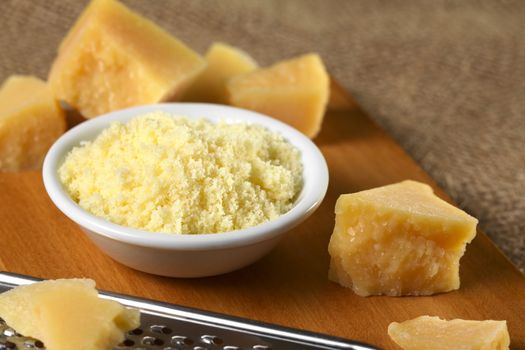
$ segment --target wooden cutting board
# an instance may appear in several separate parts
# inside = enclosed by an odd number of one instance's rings
[[[425,314],[449,318],[508,320],[513,350],[525,349],[525,278],[502,254],[481,231],[469,246],[461,264],[461,287],[459,291],[428,297],[361,297],[327,279],[329,258],[327,247],[334,223],[334,204],[340,194],[358,191],[407,179],[413,179],[428,183],[446,200],[450,200],[421,168],[338,87],[334,85],[331,110],[326,115],[322,131],[315,141],[325,155],[330,171],[330,183],[327,195],[322,205],[310,219],[289,233],[269,255],[251,266],[222,276],[194,279],[179,279],[160,277],[132,270],[112,260],[99,251],[77,226],[56,209],[45,193],[39,172],[0,174],[0,269],[45,278],[88,277],[95,279],[101,289],[163,301],[363,341],[388,349],[398,349],[387,337],[387,325],[393,321],[401,321]]]

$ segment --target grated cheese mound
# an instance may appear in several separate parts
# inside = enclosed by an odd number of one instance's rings
[[[90,213],[121,225],[149,231],[182,234],[216,233],[237,230],[257,225],[273,219],[290,210],[302,186],[302,167],[299,151],[281,136],[258,125],[240,123],[230,124],[220,122],[216,124],[203,120],[194,120],[161,112],[155,112],[134,118],[127,123],[113,123],[92,141],[87,141],[72,149],[59,169],[59,176],[71,198]]]

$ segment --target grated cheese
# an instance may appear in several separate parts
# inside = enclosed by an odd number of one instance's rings
[[[203,120],[194,120],[161,112],[155,112],[134,118],[127,123],[113,123],[94,140],[84,142],[69,153],[59,169],[59,176],[71,198],[87,211],[117,224],[149,231],[182,234],[217,233],[241,229],[257,225],[276,218],[291,209],[295,199],[302,187],[302,167],[299,151],[281,136],[258,125],[240,123],[230,124],[220,122],[216,124]]]

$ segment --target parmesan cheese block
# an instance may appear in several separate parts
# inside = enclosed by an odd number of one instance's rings
[[[244,74],[233,77],[228,83],[228,89],[230,96],[230,103],[235,106],[253,110],[276,118],[294,127],[312,139],[320,130],[329,95],[329,78],[321,59],[318,54],[308,54],[279,63],[267,68],[263,68]]]
[[[149,21],[131,11],[116,0],[93,0],[64,39],[59,49],[58,55],[49,74],[49,81],[55,95],[77,109],[86,117],[91,118],[117,109],[179,98],[192,81],[205,68],[205,62],[201,57],[168,33]]]
[[[456,319],[447,321],[437,317],[421,316],[420,317],[400,323],[394,322],[389,325],[388,330],[388,334],[395,343],[405,350],[504,350],[509,349],[510,341],[509,334],[507,328],[506,321],[495,321],[491,320],[481,321],[476,321]]]
[[[11,76],[3,85],[0,90],[0,170],[12,171],[36,169],[40,167],[47,151],[54,141],[65,131],[66,125],[64,114],[45,82],[32,76]]]
[[[458,289],[460,285],[459,274],[459,261],[465,250],[466,246],[475,236],[477,220],[466,213],[437,197],[429,186],[415,181],[404,181],[399,183],[356,193],[340,195],[335,208],[336,218],[335,227],[329,245],[331,259],[329,275],[330,279],[354,290],[356,294],[364,296],[385,294],[391,296],[410,295],[426,295]]]
[[[206,69],[199,75],[195,81],[186,92],[183,99],[184,101],[217,103],[224,104],[228,104],[228,93],[226,87],[226,83],[228,79],[236,75],[252,71],[257,68],[257,64],[253,58],[243,51],[237,48],[219,42],[212,45],[205,56],[207,63]]]
[[[61,279],[45,281],[29,285],[16,287],[15,289],[0,294],[0,315],[8,324],[21,334],[41,340],[48,350],[101,350],[110,349],[119,343],[124,339],[124,333],[139,326],[139,310],[125,308],[117,302],[98,297],[94,281],[89,279]]]

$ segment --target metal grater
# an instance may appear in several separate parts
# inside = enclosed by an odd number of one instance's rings
[[[139,309],[141,313],[141,327],[128,333],[125,340],[113,350],[174,350],[178,349],[187,350],[312,350],[316,349],[337,350],[341,349],[360,350],[380,350],[379,348],[355,341],[249,320],[186,307],[106,292],[100,292],[101,297],[117,301],[128,307]],[[40,341],[20,335],[0,319],[0,350],[15,349],[21,350],[25,349],[44,350],[46,345]],[[33,283],[40,280],[24,276],[10,273],[0,272],[0,293],[21,285]]]

